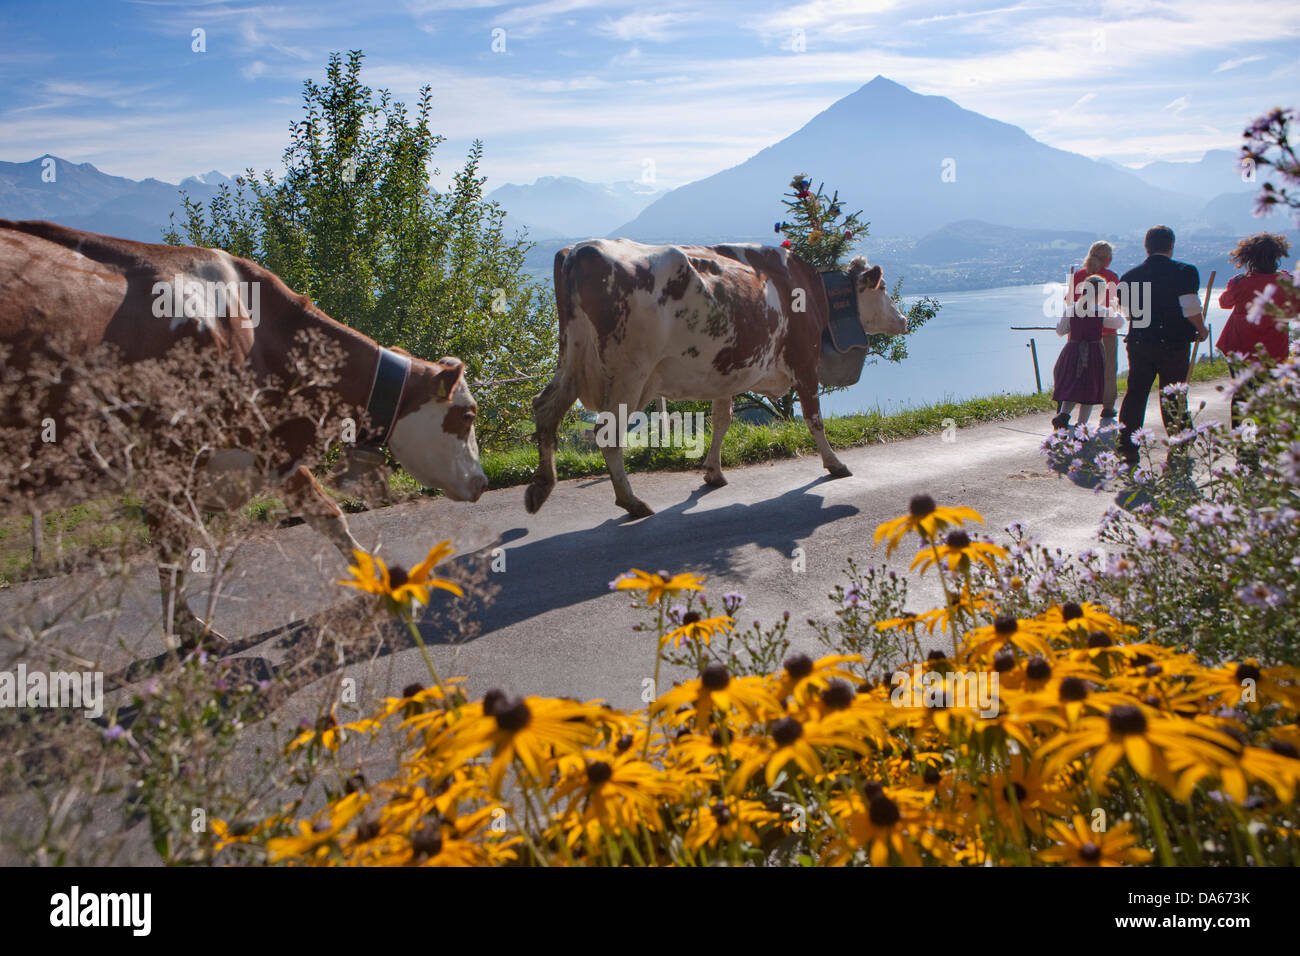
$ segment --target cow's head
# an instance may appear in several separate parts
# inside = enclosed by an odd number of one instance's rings
[[[387,445],[401,465],[424,486],[441,489],[454,501],[476,501],[487,487],[487,479],[481,467],[473,425],[477,412],[477,405],[464,378],[464,365],[458,358],[445,357],[436,362],[428,362],[413,358],[407,383]]]
[[[859,255],[850,262],[848,274],[854,285],[854,290],[857,297],[859,315],[864,331],[870,334],[900,335],[907,331],[906,318],[900,314],[886,288],[880,265],[869,267],[865,258]]]

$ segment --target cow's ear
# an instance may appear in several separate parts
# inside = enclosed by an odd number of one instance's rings
[[[436,375],[434,381],[434,389],[435,397],[440,401],[446,401],[454,391],[464,374],[464,365],[457,360],[452,360],[455,364],[442,368]]]
[[[880,265],[875,265],[866,270],[862,275],[862,288],[865,290],[876,289],[880,287],[882,283],[882,269]]]

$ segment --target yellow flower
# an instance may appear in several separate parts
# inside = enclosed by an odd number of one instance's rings
[[[858,849],[866,849],[872,867],[881,867],[890,864],[891,853],[905,865],[919,867],[922,863],[913,838],[921,835],[928,795],[902,789],[888,791],[876,781],[868,781],[860,792],[852,791],[845,797],[832,797],[830,801],[831,812],[840,819],[847,841],[833,830],[829,832],[822,854],[822,861],[832,866],[846,865]]]
[[[1046,774],[1053,775],[1088,751],[1096,750],[1091,759],[1090,777],[1094,787],[1100,788],[1115,764],[1123,758],[1140,777],[1158,780],[1166,790],[1173,792],[1175,788],[1167,757],[1190,761],[1203,761],[1220,766],[1231,762],[1241,748],[1230,736],[1192,721],[1169,717],[1135,704],[1113,706],[1105,717],[1083,717],[1074,730],[1056,735],[1043,744],[1038,753],[1047,758]]]
[[[981,564],[992,571],[996,571],[996,560],[1008,556],[1005,549],[992,543],[972,540],[966,531],[957,528],[948,534],[944,544],[920,550],[910,566],[912,570],[919,568],[922,575],[940,559],[950,572],[966,571],[974,563]],[[937,549],[938,559],[934,556]]]
[[[984,522],[980,514],[969,507],[938,507],[929,495],[917,495],[910,500],[908,514],[879,525],[874,533],[877,547],[882,540],[887,541],[887,558],[909,531],[915,531],[926,541],[932,541],[939,531],[950,526],[960,526],[966,521]]]
[[[859,682],[859,677],[840,665],[862,662],[861,655],[829,655],[814,661],[803,654],[795,654],[784,662],[780,683],[776,687],[776,697],[783,701],[792,696],[797,704],[803,704],[823,691],[836,679],[850,684],[850,700],[852,696],[851,688]]]
[[[665,634],[661,641],[661,646],[670,643],[678,647],[684,642],[700,640],[706,645],[710,644],[711,637],[716,633],[727,633],[733,630],[734,621],[732,617],[724,615],[702,619],[697,612],[690,611],[683,615],[681,625]]]
[[[670,576],[665,570],[654,575],[634,568],[611,582],[611,588],[617,590],[645,590],[645,600],[648,605],[655,605],[666,595],[670,596],[682,591],[702,591],[703,577],[688,573],[682,573]]]
[[[1148,851],[1133,845],[1138,841],[1128,822],[1122,821],[1102,832],[1093,832],[1087,824],[1083,815],[1076,813],[1073,817],[1073,829],[1064,822],[1054,821],[1050,826],[1053,837],[1059,841],[1058,845],[1040,852],[1039,858],[1047,862],[1059,862],[1078,867],[1109,867],[1150,862],[1152,854]]]
[[[690,827],[685,837],[685,845],[692,851],[697,851],[705,846],[716,846],[720,841],[728,843],[739,841],[753,845],[761,842],[756,826],[772,825],[778,823],[781,818],[779,813],[767,810],[761,802],[731,797],[706,804],[700,803],[692,813]]]
[[[445,728],[427,748],[430,756],[441,759],[454,766],[472,759],[489,749],[494,750],[487,783],[493,793],[498,793],[504,773],[513,759],[518,758],[534,782],[544,782],[548,777],[545,766],[552,757],[564,753],[578,753],[596,736],[595,724],[600,718],[599,707],[564,700],[533,697],[512,700],[499,690],[489,690],[481,703],[462,709],[463,719]]]
[[[693,730],[697,733],[708,733],[710,719],[715,709],[720,712],[719,720],[726,721],[733,709],[741,711],[753,722],[760,722],[770,715],[779,714],[781,709],[778,702],[766,688],[764,678],[756,676],[732,677],[724,664],[712,664],[705,668],[700,678],[690,681],[663,694],[651,707],[653,713],[669,711],[669,723],[682,724],[694,714]],[[688,704],[690,709],[678,714],[676,709]]]
[[[818,751],[838,747],[865,755],[870,748],[863,740],[845,732],[850,726],[841,718],[832,717],[828,722],[802,722],[794,716],[786,716],[774,722],[769,735],[755,742],[760,747],[740,764],[729,784],[729,792],[741,793],[757,770],[766,764],[765,782],[769,788],[775,787],[778,774],[792,761],[810,778],[815,778],[825,773]]]
[[[413,601],[423,605],[428,604],[430,591],[434,589],[446,590],[459,597],[464,593],[454,582],[432,576],[433,566],[454,552],[448,539],[432,547],[425,559],[408,572],[399,566],[387,567],[383,561],[363,551],[353,550],[357,564],[349,567],[353,575],[351,579],[338,579],[337,583],[388,599],[398,606],[409,606]]]

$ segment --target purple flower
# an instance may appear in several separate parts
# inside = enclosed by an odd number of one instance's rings
[[[1277,290],[1277,286],[1270,282],[1262,291],[1258,293],[1247,311],[1247,321],[1258,326],[1264,316],[1266,307],[1268,306]]]
[[[1293,442],[1280,455],[1278,464],[1286,474],[1289,481],[1293,483],[1300,483],[1300,442]]]
[[[738,592],[727,592],[722,595],[723,605],[728,614],[732,615],[745,603],[746,599],[745,595]]]
[[[858,607],[862,596],[860,590],[856,585],[852,585],[848,589],[842,602],[844,607]]]
[[[1261,582],[1256,583],[1239,588],[1236,593],[1239,600],[1254,607],[1269,609],[1275,608],[1287,601],[1285,592],[1271,587]]]
[[[104,738],[108,740],[115,740],[119,739],[125,735],[125,729],[120,725],[115,724],[103,731]]]

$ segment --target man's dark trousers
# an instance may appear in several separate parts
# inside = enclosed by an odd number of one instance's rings
[[[1127,386],[1119,414],[1121,426],[1119,449],[1126,460],[1134,464],[1138,458],[1138,450],[1131,440],[1131,433],[1144,424],[1150,389],[1158,378],[1161,391],[1170,384],[1187,382],[1190,362],[1190,344],[1158,341],[1138,342],[1130,340],[1127,344],[1129,370]],[[1161,394],[1161,412],[1166,431],[1172,435],[1189,426],[1185,397],[1179,397],[1171,401]]]

